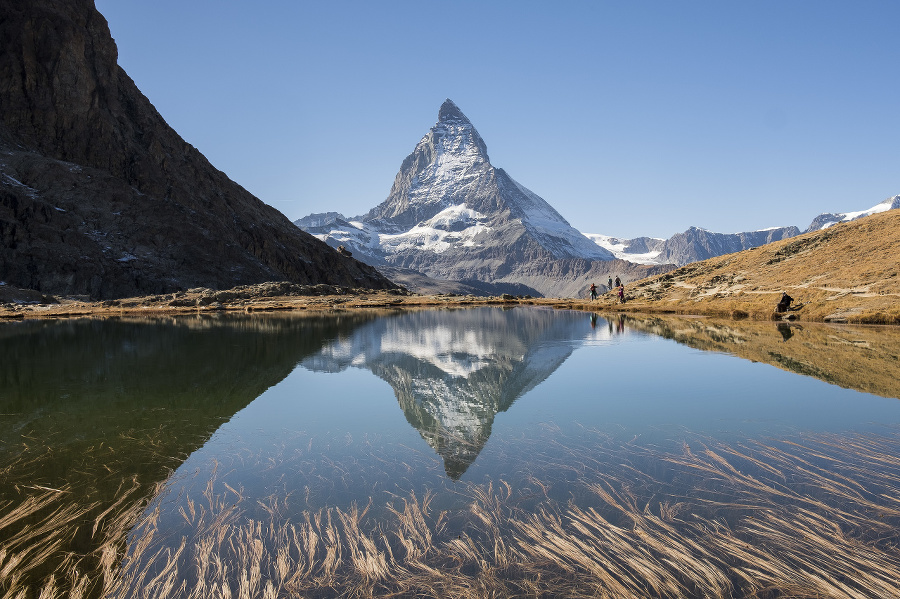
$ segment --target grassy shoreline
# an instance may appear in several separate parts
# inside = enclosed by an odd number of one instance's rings
[[[104,317],[237,313],[395,309],[412,309],[529,305],[610,314],[676,315],[761,320],[800,320],[808,322],[831,322],[855,324],[900,324],[900,304],[893,296],[857,297],[853,295],[840,302],[815,301],[805,297],[806,303],[800,310],[779,314],[772,309],[781,291],[758,292],[755,296],[739,297],[676,298],[654,299],[648,296],[658,283],[655,278],[636,283],[627,290],[625,304],[618,303],[612,292],[594,301],[575,298],[535,298],[506,296],[486,297],[451,295],[406,295],[361,289],[344,289],[319,295],[248,295],[232,290],[220,291],[205,289],[179,293],[100,301],[63,299],[55,303],[14,303],[0,304],[0,322],[30,319],[50,319],[88,317]]]

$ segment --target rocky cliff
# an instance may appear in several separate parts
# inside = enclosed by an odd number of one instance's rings
[[[91,295],[94,299],[167,292],[198,286],[217,288],[274,280],[380,288],[393,285],[369,266],[343,256],[298,229],[278,211],[266,205],[212,166],[199,151],[179,138],[117,63],[117,50],[106,22],[91,0],[0,0],[0,281],[49,293]]]

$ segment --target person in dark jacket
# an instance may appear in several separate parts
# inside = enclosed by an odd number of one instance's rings
[[[793,298],[783,291],[781,298],[776,307],[776,312],[785,312],[789,310],[791,302],[793,302]]]

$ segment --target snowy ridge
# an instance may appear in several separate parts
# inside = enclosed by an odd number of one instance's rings
[[[886,199],[878,204],[866,210],[842,213],[825,213],[821,214],[815,218],[805,232],[810,232],[827,228],[842,222],[848,222],[874,214],[884,212],[893,209],[900,208],[900,194]]]
[[[439,253],[455,248],[471,248],[477,246],[476,237],[489,232],[492,228],[486,225],[486,217],[476,211],[460,204],[449,206],[430,219],[403,233],[397,234],[380,234],[379,239],[382,250],[389,254],[414,249]]]
[[[592,234],[584,233],[583,235],[594,243],[612,253],[616,258],[640,264],[656,264],[662,248],[641,253],[629,251],[632,240],[625,240],[610,236],[599,234]],[[660,245],[666,241],[664,239],[650,238],[654,241],[660,242]]]
[[[574,228],[545,200],[510,177],[501,168],[501,172],[517,191],[515,206],[521,213],[522,224],[548,249],[558,258],[576,257],[597,260],[610,260],[613,256]]]
[[[328,213],[324,215],[314,214],[295,222],[299,227],[335,248],[342,245],[354,253],[361,253],[375,257],[380,256],[379,234],[365,223],[357,221],[350,221],[338,213]]]

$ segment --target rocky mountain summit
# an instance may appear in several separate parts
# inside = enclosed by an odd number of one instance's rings
[[[197,149],[180,139],[117,63],[117,49],[105,20],[90,1],[0,0],[0,282],[46,293],[88,295],[97,299],[170,292],[196,287],[223,288],[278,279],[303,284],[325,283],[350,287],[388,288],[394,286],[373,268],[340,254],[298,229],[288,219],[216,170]]]
[[[386,200],[362,216],[348,218],[338,213],[313,214],[294,223],[335,247],[343,246],[369,264],[397,267],[421,273],[435,279],[458,281],[471,285],[516,286],[511,292],[562,296],[580,293],[590,284],[589,275],[597,281],[618,274],[628,279],[646,275],[647,268],[619,260],[572,227],[551,205],[490,162],[486,144],[468,118],[449,98],[440,107],[437,122],[402,163]]]

